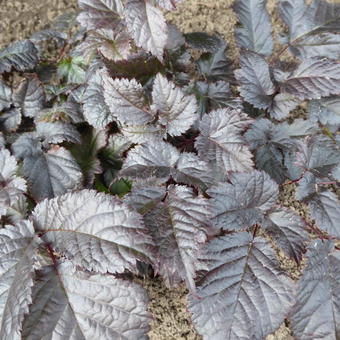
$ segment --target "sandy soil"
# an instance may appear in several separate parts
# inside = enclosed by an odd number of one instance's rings
[[[153,280],[139,280],[148,291],[150,298],[150,310],[154,317],[150,334],[151,340],[158,340],[201,339],[192,327],[189,314],[186,305],[186,289],[182,287],[175,289],[167,289],[159,279]],[[0,48],[12,41],[27,37],[34,32],[43,28],[57,16],[67,11],[75,10],[77,0],[0,0]],[[177,11],[167,14],[167,18],[178,25],[184,32],[197,31],[217,32],[223,35],[230,45],[230,55],[235,57],[238,52],[233,37],[233,27],[236,21],[231,8],[233,0],[188,0],[179,6]],[[287,186],[286,190],[281,195],[281,201],[284,205],[293,207],[302,215],[306,216],[306,207],[299,203],[291,200],[292,194],[294,190],[294,186]],[[278,253],[282,267],[287,270],[295,280],[301,273],[293,262]],[[283,324],[276,333],[267,337],[267,340],[293,340],[289,329]],[[269,0],[268,6],[276,30],[280,30],[282,25],[278,18],[273,12],[273,6],[276,0]]]

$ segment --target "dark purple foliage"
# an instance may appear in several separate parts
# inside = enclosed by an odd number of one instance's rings
[[[141,286],[126,279],[126,275],[146,275],[149,271],[161,276],[169,287],[185,283],[189,291],[188,308],[197,331],[206,339],[261,340],[287,322],[295,339],[337,339],[340,334],[340,251],[340,203],[338,198],[340,175],[340,62],[340,6],[321,0],[280,0],[276,9],[287,28],[286,36],[275,37],[265,0],[235,0],[233,8],[239,21],[234,33],[240,52],[239,60],[228,60],[228,44],[218,35],[195,32],[183,35],[175,26],[167,23],[163,10],[175,10],[181,0],[78,0],[80,11],[77,16],[62,16],[54,26],[0,50],[0,339],[148,339],[151,316],[147,309],[148,296]],[[295,185],[295,197],[308,211],[308,221],[291,208],[280,205],[280,194],[289,183]],[[291,259],[302,271],[301,278],[293,281],[279,263],[277,254]],[[44,43],[52,39],[56,47],[55,56],[45,55]],[[305,113],[297,118],[295,108]],[[286,54],[294,57],[287,63]]]

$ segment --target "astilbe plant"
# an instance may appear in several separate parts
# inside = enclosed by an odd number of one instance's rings
[[[178,0],[80,0],[77,17],[64,15],[48,29],[0,50],[0,118],[2,134],[0,140],[0,209],[2,228],[0,232],[0,336],[1,340],[30,339],[147,339],[151,317],[147,307],[147,294],[141,286],[127,279],[126,273],[141,275],[153,270],[156,275],[161,275],[168,286],[176,286],[184,281],[189,291],[188,308],[197,331],[206,339],[263,339],[286,321],[296,339],[337,339],[340,335],[340,252],[337,246],[340,238],[340,206],[337,194],[340,177],[339,127],[340,123],[340,6],[321,0],[280,0],[276,9],[286,26],[286,33],[274,38],[265,0],[236,0],[233,7],[240,23],[234,31],[241,58],[232,63],[227,58],[228,46],[220,36],[201,33],[182,34],[175,26],[167,23],[161,10],[175,10]],[[279,204],[279,193],[289,184],[296,184],[296,199],[308,205],[309,222],[294,211]],[[294,281],[280,266],[276,253],[278,248],[302,269],[301,277]],[[55,53],[49,53],[45,42],[54,45]],[[297,107],[306,108],[295,120]]]

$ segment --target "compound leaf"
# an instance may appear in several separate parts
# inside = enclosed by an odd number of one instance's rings
[[[339,283],[340,279],[340,252],[334,249],[332,241],[316,240],[309,246],[307,253],[308,264],[299,282],[296,303],[290,314],[291,327],[294,335],[299,339],[303,340],[328,339],[336,339],[340,331],[340,287]]]
[[[158,114],[159,123],[165,127],[168,134],[172,136],[177,136],[187,131],[197,119],[197,106],[195,97],[192,95],[185,95],[181,89],[175,86],[175,84],[159,73],[156,77],[154,83],[152,94],[153,101],[152,110]]]
[[[266,171],[278,183],[282,183],[289,177],[289,173],[286,167],[285,162],[295,148],[296,138],[310,134],[315,132],[316,128],[314,123],[306,120],[300,119],[295,120],[292,124],[282,123],[276,125],[267,119],[260,118],[256,120],[250,127],[245,134],[245,138],[250,145],[250,149],[255,151],[255,160],[258,168]],[[300,170],[295,165],[294,169]]]
[[[237,110],[227,108],[213,111],[203,117],[199,125],[200,133],[196,140],[195,145],[200,157],[205,160],[215,162],[220,169],[225,173],[231,171],[250,171],[253,165],[252,156],[241,134],[244,130],[252,121],[247,115]]]
[[[142,48],[151,53],[161,61],[163,61],[163,53],[167,40],[167,25],[161,10],[153,6],[149,0],[127,0],[125,7],[125,18],[127,27],[137,46]]]
[[[242,26],[241,28],[236,28],[235,32],[237,43],[243,48],[266,56],[271,55],[274,45],[271,33],[272,29],[270,19],[266,7],[266,0],[237,0],[234,5],[234,9]]]
[[[18,71],[24,72],[33,69],[37,65],[38,61],[38,51],[30,40],[23,40],[14,42],[8,46],[0,50],[0,74],[4,72],[10,72],[12,68]]]
[[[44,233],[44,240],[51,243],[56,250],[72,260],[75,265],[82,266],[87,269],[103,273],[109,272],[113,273],[117,272],[122,273],[125,269],[136,272],[136,264],[137,260],[149,263],[153,262],[153,243],[143,223],[140,215],[114,197],[90,190],[84,190],[74,193],[68,193],[50,200],[45,200],[38,204],[33,213],[33,221],[36,229]]]
[[[230,179],[230,183],[219,183],[211,187],[207,192],[212,197],[213,209],[213,219],[216,226],[225,230],[240,230],[245,229],[259,222],[263,213],[272,208],[276,202],[278,197],[278,186],[265,172],[255,171],[248,173],[236,173],[231,175]]]
[[[193,315],[193,321],[199,332],[206,339],[210,338],[215,340],[264,339],[268,334],[273,332],[280,326],[294,302],[292,297],[293,293],[293,283],[280,269],[276,256],[268,241],[259,237],[253,238],[246,232],[223,236],[215,239],[208,244],[199,259],[207,273],[196,282],[198,298],[194,296],[189,296],[189,309]]]
[[[13,226],[8,226],[0,230],[0,287],[0,333],[1,339],[8,340],[17,340],[21,339],[21,326],[24,316],[28,311],[28,307],[31,302],[31,291],[33,284],[34,264],[37,254],[37,249],[39,244],[39,240],[34,234],[34,229],[31,222],[24,220]]]
[[[142,144],[129,151],[129,153],[124,163],[120,175],[135,178],[142,178],[155,177],[161,179],[165,182],[172,176],[176,181],[191,184],[198,184],[203,187],[212,182],[212,176],[209,170],[209,165],[205,162],[199,159],[195,154],[189,153],[185,153],[181,154],[175,147],[168,143],[161,141],[155,144],[149,143]]]
[[[23,327],[23,337],[28,340],[39,339],[51,339],[60,337],[66,340],[78,339],[83,340],[92,338],[105,340],[116,339],[147,339],[146,335],[149,330],[150,314],[146,311],[148,300],[146,293],[142,287],[134,283],[109,276],[87,273],[76,269],[69,261],[58,265],[57,269],[50,267],[45,267],[37,272],[37,282],[33,291],[33,300],[29,314],[26,318]]]

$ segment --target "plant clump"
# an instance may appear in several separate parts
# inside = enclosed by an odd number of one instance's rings
[[[339,183],[340,179],[340,63],[340,5],[321,0],[279,0],[276,11],[286,26],[286,33],[278,38],[273,31],[265,0],[235,0],[233,8],[239,23],[235,29],[235,39],[240,51],[239,61],[227,58],[229,46],[220,36],[197,32],[183,34],[165,19],[164,10],[173,11],[181,0],[78,0],[79,12],[76,16],[63,16],[52,29],[43,30],[24,40],[15,42],[0,51],[0,288],[0,339],[36,339],[60,337],[64,339],[148,339],[152,317],[148,309],[148,294],[140,283],[142,276],[160,276],[169,288],[185,283],[188,290],[188,306],[194,327],[206,339],[263,339],[286,322],[296,339],[336,339],[340,332],[340,227]],[[279,262],[277,254],[293,263],[302,273],[291,277]],[[282,198],[288,192],[295,196],[294,207],[288,207]],[[52,40],[57,51],[52,56],[46,47]],[[295,114],[300,107],[307,107],[304,118]],[[302,207],[307,210],[307,219],[297,212]]]

